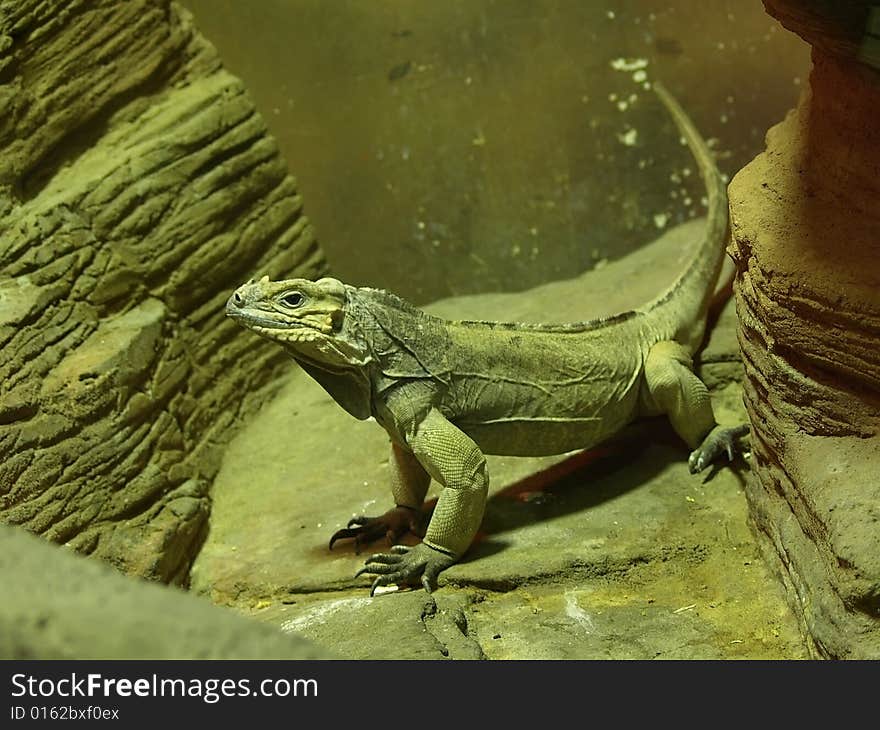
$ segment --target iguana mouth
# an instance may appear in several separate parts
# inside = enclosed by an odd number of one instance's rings
[[[274,339],[282,339],[288,342],[311,342],[322,338],[322,333],[315,329],[304,325],[289,327],[276,325],[264,326],[257,324],[252,324],[251,327],[256,333],[264,335]]]
[[[256,333],[273,340],[294,343],[303,343],[312,342],[322,337],[322,332],[306,323],[293,323],[283,322],[266,318],[238,309],[227,308],[227,315],[243,324]]]
[[[236,305],[230,300],[226,306],[226,315],[263,334],[270,334],[280,332],[293,332],[301,330],[314,333],[319,331],[312,325],[304,321],[288,322],[261,316],[249,310]]]

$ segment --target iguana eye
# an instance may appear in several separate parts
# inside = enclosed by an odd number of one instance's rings
[[[291,292],[282,297],[280,302],[289,308],[296,308],[302,305],[305,299],[301,293],[297,292]]]

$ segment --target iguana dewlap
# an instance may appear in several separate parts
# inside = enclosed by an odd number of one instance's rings
[[[676,101],[656,83],[655,88],[693,152],[708,192],[709,209],[705,233],[687,267],[668,290],[642,308],[604,319],[561,325],[450,321],[430,316],[387,291],[350,286],[330,277],[319,280],[251,281],[237,289],[227,302],[227,314],[249,329],[280,344],[348,412],[361,420],[373,416],[392,438],[392,492],[397,506],[378,518],[356,518],[330,540],[353,536],[358,542],[420,530],[421,507],[432,477],[444,487],[420,544],[412,548],[395,545],[389,553],[372,556],[360,572],[376,575],[373,587],[419,579],[429,591],[438,573],[456,561],[468,548],[482,520],[489,486],[485,453],[527,456],[556,454],[595,446],[637,418],[665,414],[691,449],[690,469],[699,472],[723,452],[732,457],[734,440],[745,428],[725,429],[717,426],[705,385],[693,374],[691,357],[703,339],[707,310],[722,264],[728,227],[726,189],[708,148]]]

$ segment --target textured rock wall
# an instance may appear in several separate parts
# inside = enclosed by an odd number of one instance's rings
[[[880,74],[861,63],[814,49],[810,88],[795,111],[767,134],[767,150],[738,174],[730,186],[734,241],[731,250],[738,269],[735,287],[746,376],[745,399],[753,429],[754,477],[747,486],[754,517],[786,582],[818,656],[880,659],[880,335],[880,127]]]
[[[222,307],[230,289],[254,273],[313,276],[326,268],[292,178],[239,80],[224,70],[213,48],[198,34],[186,12],[167,0],[0,0],[0,455],[0,519],[109,561],[130,573],[181,583],[207,528],[210,482],[218,466],[220,448],[237,419],[258,401],[284,356],[224,319]]]

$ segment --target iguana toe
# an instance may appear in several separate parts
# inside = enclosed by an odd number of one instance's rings
[[[737,440],[749,433],[749,426],[746,424],[735,427],[724,427],[716,426],[709,434],[698,448],[691,453],[688,460],[689,470],[693,475],[702,471],[719,458],[722,454],[726,454],[728,461],[732,461],[736,453],[742,450]]]
[[[364,574],[377,576],[372,584],[370,593],[372,597],[378,587],[392,584],[413,584],[420,578],[422,585],[429,594],[436,585],[436,579],[440,572],[454,563],[454,558],[423,543],[412,547],[398,545],[392,546],[392,552],[372,555],[354,577]]]

